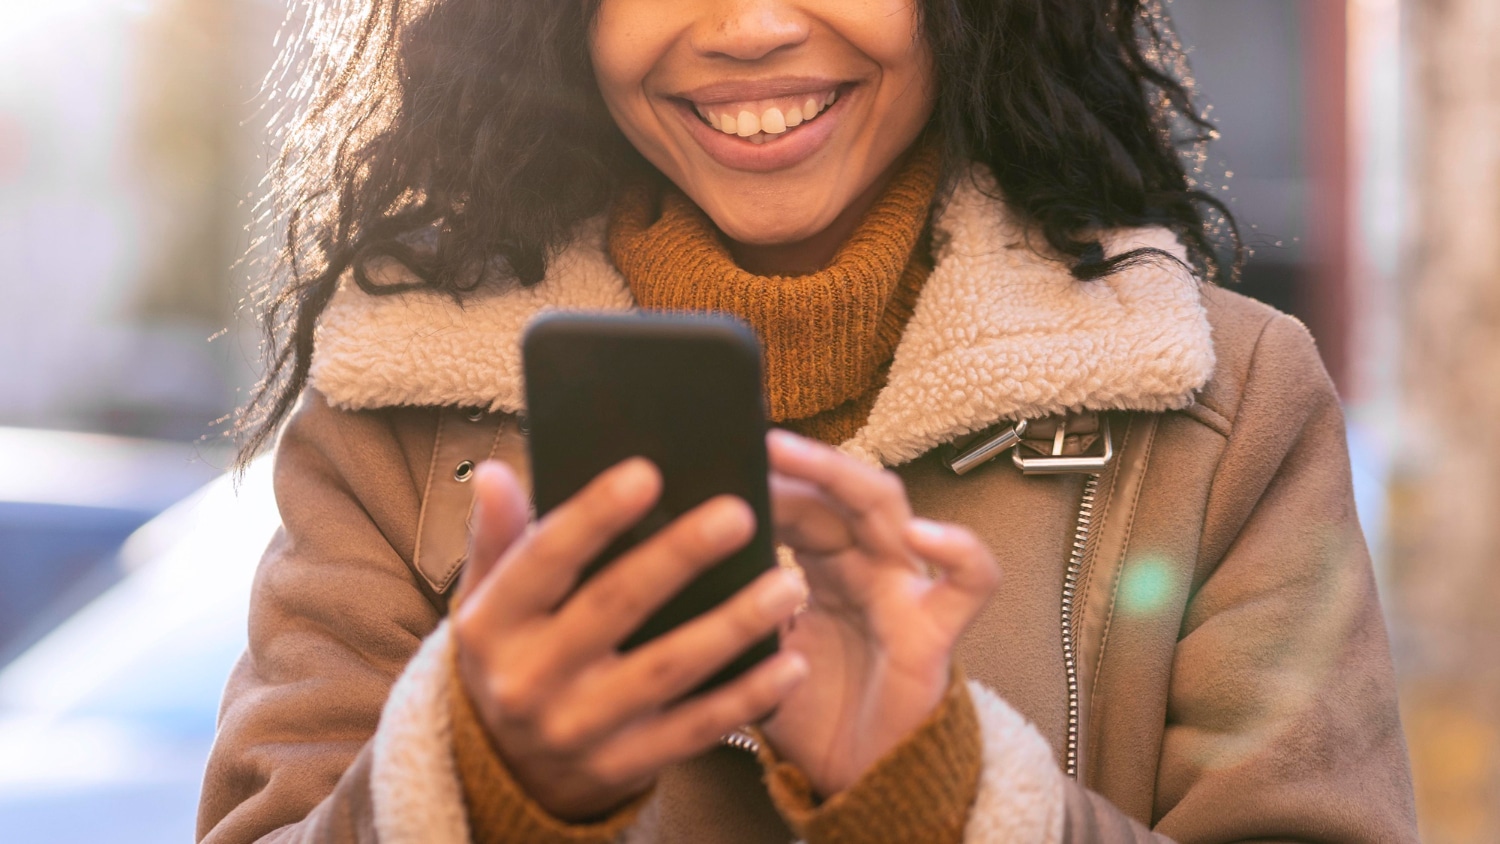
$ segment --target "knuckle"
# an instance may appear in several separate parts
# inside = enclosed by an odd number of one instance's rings
[[[751,685],[744,697],[743,710],[739,715],[740,721],[751,721],[768,711],[779,703],[784,692],[782,687],[769,677],[763,675],[756,678],[756,682]]]
[[[546,560],[561,557],[567,544],[570,532],[566,525],[566,514],[558,510],[548,514],[539,521],[531,535],[524,540],[524,546],[518,550],[518,556],[532,560]]]
[[[684,672],[680,662],[664,654],[657,654],[647,658],[642,668],[643,678],[649,688],[663,689],[674,688],[683,680]]]
[[[767,627],[778,621],[760,601],[747,598],[729,614],[726,622],[730,633],[735,640],[744,641],[759,637]]]
[[[626,773],[618,756],[596,753],[585,758],[579,766],[582,777],[591,782],[609,787],[626,779]]]
[[[577,513],[578,526],[584,533],[597,536],[616,532],[628,524],[628,511],[618,498],[604,489],[580,503]]]
[[[489,639],[484,634],[484,622],[475,602],[467,601],[453,613],[453,634],[460,649],[475,652],[483,651],[483,644]]]
[[[633,581],[623,583],[614,577],[601,577],[596,580],[593,588],[588,589],[586,598],[590,614],[600,618],[634,618],[644,613],[647,607],[647,600]]]
[[[576,750],[581,744],[584,731],[582,721],[568,712],[550,712],[541,717],[537,725],[537,734],[544,744],[556,751],[567,753]]]
[[[511,721],[528,720],[536,713],[539,703],[536,692],[538,684],[526,676],[525,672],[500,672],[493,675],[488,685],[488,692],[494,704],[504,718]]]
[[[736,705],[736,701],[725,701],[723,704],[704,708],[695,715],[688,724],[688,733],[694,746],[706,746],[715,743],[721,736],[750,719],[749,715],[742,712],[750,707]]]

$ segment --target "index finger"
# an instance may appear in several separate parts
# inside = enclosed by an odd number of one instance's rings
[[[814,484],[773,472],[770,478],[771,513],[777,541],[785,543],[797,550],[823,554],[833,554],[854,545],[856,540],[848,523],[848,514]]]
[[[661,492],[661,475],[648,460],[632,458],[600,473],[577,493],[542,518],[535,527],[513,543],[470,598],[488,623],[505,626],[521,618],[553,611],[574,587],[581,572],[617,537],[647,514]]]
[[[768,456],[773,471],[811,483],[856,517],[855,533],[864,542],[881,549],[905,549],[902,532],[912,515],[903,484],[893,473],[864,463],[818,442],[806,439],[786,431],[776,430],[768,433]]]

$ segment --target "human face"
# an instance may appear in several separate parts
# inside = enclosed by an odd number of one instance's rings
[[[915,0],[602,0],[592,28],[591,53],[599,88],[614,119],[630,142],[699,206],[732,241],[752,248],[826,241],[842,243],[920,133],[933,110],[933,63],[918,24]]]

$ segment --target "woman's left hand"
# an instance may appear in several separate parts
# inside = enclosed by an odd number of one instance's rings
[[[998,570],[986,547],[966,528],[914,518],[901,481],[891,472],[871,467],[820,443],[777,430],[768,439],[777,540],[791,547],[809,582],[808,606],[782,633],[782,648],[798,651],[809,661],[808,675],[761,728],[777,753],[806,772],[816,792],[826,798],[848,788],[877,760],[923,723],[939,704],[951,681],[953,646],[998,585]]]

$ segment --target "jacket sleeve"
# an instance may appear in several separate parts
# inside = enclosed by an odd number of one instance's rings
[[[205,774],[198,819],[198,839],[216,844],[249,842],[370,841],[376,840],[371,780],[375,754],[372,741],[391,687],[440,618],[440,604],[423,590],[405,559],[413,548],[421,489],[394,428],[379,415],[333,411],[316,391],[308,391],[277,446],[274,486],[284,524],[266,551],[252,588],[248,649],[232,672],[221,706],[218,731]]]
[[[1305,327],[1279,314],[1262,330],[1208,501],[1199,563],[1172,663],[1165,731],[1156,781],[1152,831],[1127,818],[1110,803],[1070,782],[1065,782],[1066,842],[1174,841],[1197,844],[1250,841],[1397,842],[1417,840],[1412,788],[1399,715],[1389,647],[1369,558],[1355,511],[1345,426],[1340,404]]]

